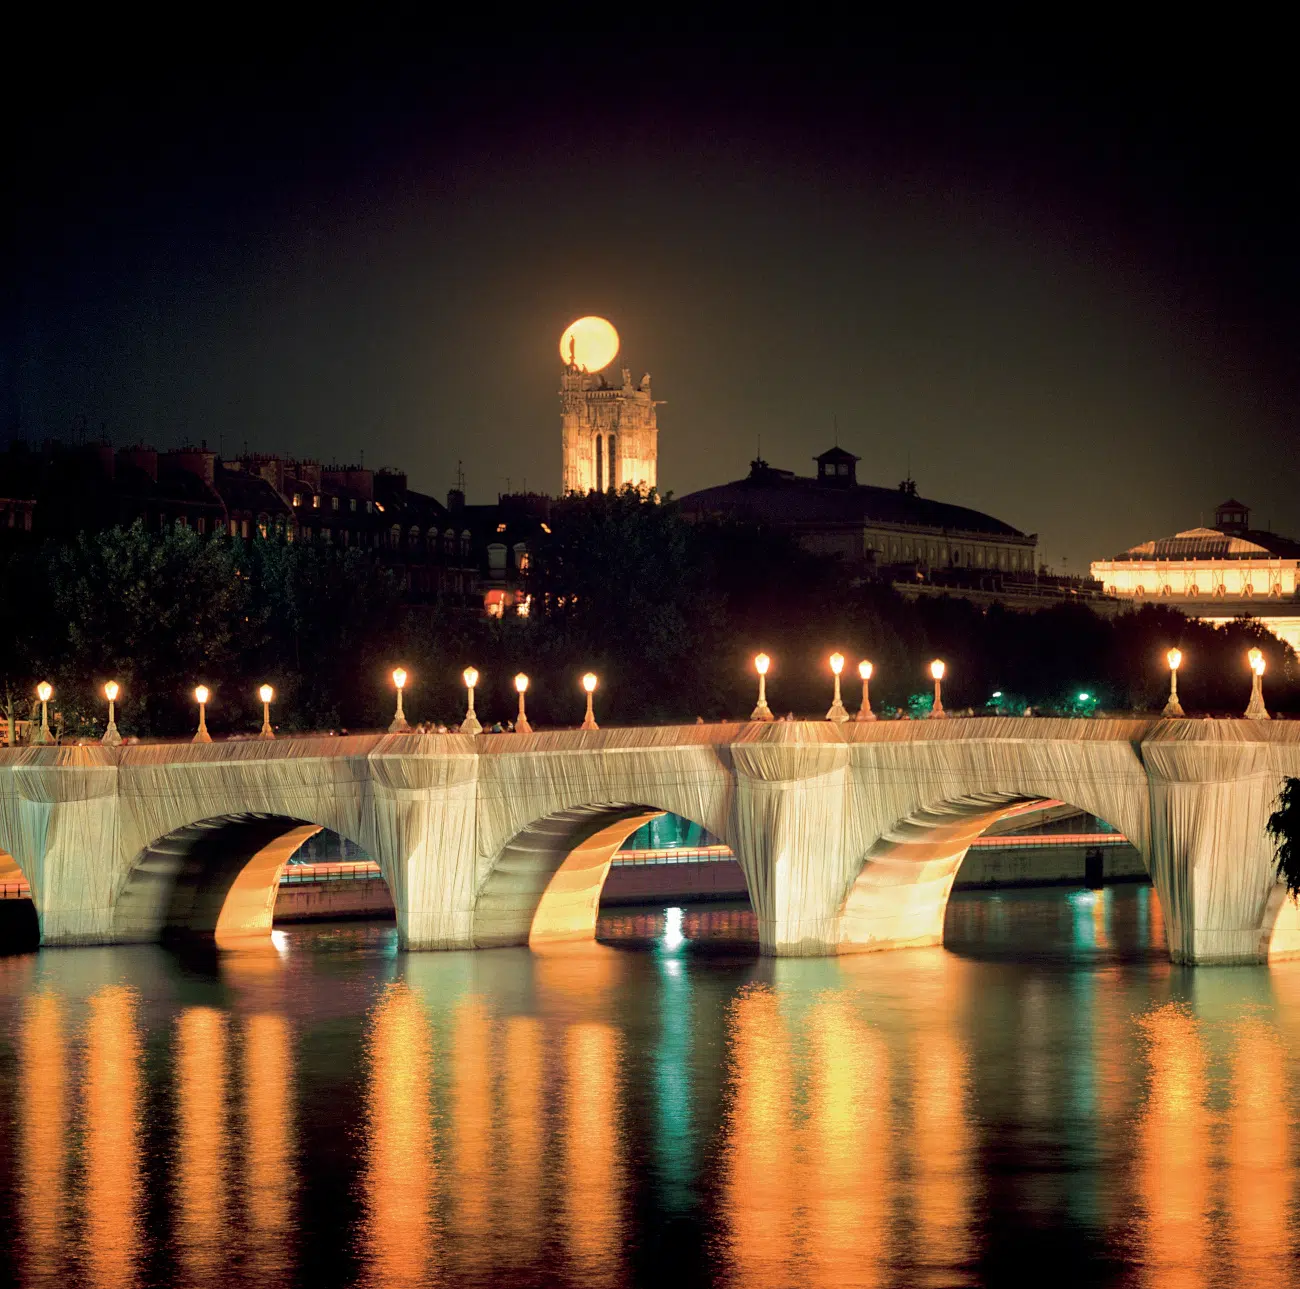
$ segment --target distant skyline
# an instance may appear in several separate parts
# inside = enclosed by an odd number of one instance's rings
[[[893,487],[910,469],[922,495],[978,508],[1039,536],[1041,558],[1071,573],[1139,541],[1212,521],[1214,506],[1231,494],[1252,505],[1254,523],[1300,536],[1296,270],[1281,82],[1259,67],[1251,85],[1219,100],[1196,58],[1153,64],[1144,50],[1058,62],[1009,48],[719,51],[613,40],[585,84],[558,44],[435,50],[422,60],[382,52],[302,58],[286,66],[89,70],[58,100],[21,106],[15,291],[5,309],[3,418],[6,437],[69,437],[79,420],[117,441],[196,442],[403,467],[415,487],[443,496],[463,461],[471,501],[507,488],[559,489],[559,334],[588,312],[611,318],[623,339],[615,366],[653,374],[660,410],[659,483],[677,495],[744,475],[754,454],[803,474],[834,439],[861,456],[860,480]]]

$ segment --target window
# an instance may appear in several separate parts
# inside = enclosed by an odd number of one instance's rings
[[[613,489],[618,487],[618,475],[616,467],[616,435],[611,433],[607,439],[608,467],[607,472],[608,486]]]
[[[336,512],[339,510],[339,498],[335,496],[331,498],[331,509]]]
[[[418,526],[412,525],[409,530],[408,535],[408,548],[413,551],[417,549],[420,541],[421,531]]]
[[[446,554],[451,555],[455,553],[455,535],[454,530],[449,528],[444,532],[444,550]]]
[[[356,499],[350,499],[350,510],[355,513],[357,509],[357,503]]]
[[[367,500],[365,504],[366,513],[368,514],[373,512],[373,504],[371,501]]]
[[[604,492],[604,461],[602,436],[597,435],[595,439],[595,491]]]
[[[263,538],[267,537],[269,529],[269,516],[264,511],[257,516],[257,527],[259,535]]]
[[[462,557],[469,557],[471,548],[471,533],[467,530],[463,530],[460,537],[461,553]]]
[[[317,493],[312,496],[312,506],[315,510],[320,508],[320,497]]]
[[[300,493],[296,492],[292,496],[292,505],[296,508],[301,506],[302,501],[302,497]]]
[[[398,524],[393,524],[390,529],[390,543],[393,550],[399,549],[401,542],[401,526]]]
[[[502,533],[506,531],[507,526],[504,522],[498,524],[496,530],[498,533]]]
[[[196,519],[196,530],[201,535],[206,535],[206,518],[201,516]]]

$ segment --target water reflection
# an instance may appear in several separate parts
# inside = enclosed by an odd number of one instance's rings
[[[25,1000],[19,1039],[18,1103],[19,1125],[19,1189],[20,1217],[26,1245],[26,1277],[29,1284],[57,1283],[61,1278],[61,1252],[67,1203],[68,1053],[63,1005],[58,997],[42,992]]]
[[[360,1246],[366,1265],[366,1283],[379,1288],[430,1283],[433,1278],[434,1237],[431,1225],[435,1176],[430,1094],[432,1059],[428,1022],[417,998],[404,986],[391,986],[372,1017],[367,1066],[367,1162],[362,1189],[366,1213]]]
[[[229,1119],[227,1109],[227,1016],[212,1007],[189,1007],[178,1017],[176,1037],[176,1095],[178,1106],[178,1145],[175,1192],[177,1216],[177,1254],[186,1284],[211,1285],[219,1284],[231,1249],[226,1237],[228,1221],[227,1168],[229,1153]]]
[[[274,1286],[288,1281],[295,1182],[293,1112],[294,1103],[292,1034],[288,1023],[281,1015],[261,1014],[249,1017],[244,1024],[243,1061],[244,1085],[244,1197],[246,1217],[246,1259],[261,1285]]]
[[[148,1284],[287,1286],[702,1283],[767,1286],[1011,1283],[1024,1260],[1048,1246],[1071,1283],[1296,1285],[1299,1280],[1300,963],[1216,971],[1179,969],[1149,954],[1160,916],[1145,888],[1118,888],[1088,899],[1069,891],[1006,893],[962,914],[961,946],[823,960],[765,960],[746,950],[699,949],[693,916],[640,915],[647,947],[419,955],[339,949],[339,929],[287,931],[291,950],[273,974],[224,964],[208,973],[147,948],[35,956],[25,972],[0,972],[0,1061],[11,1061],[13,1097],[0,1119],[0,1283],[109,1286]]]

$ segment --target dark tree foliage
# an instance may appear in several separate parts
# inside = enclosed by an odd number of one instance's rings
[[[1286,885],[1289,895],[1300,898],[1300,778],[1289,778],[1284,781],[1276,809],[1269,818],[1267,828],[1276,845],[1276,858],[1279,875]]]
[[[201,680],[214,691],[208,719],[213,732],[255,732],[260,724],[259,683],[276,687],[273,719],[281,730],[383,728],[393,713],[392,666],[408,669],[407,713],[412,721],[459,722],[464,712],[463,668],[478,668],[477,710],[486,723],[509,720],[516,708],[515,672],[530,674],[529,716],[538,725],[576,725],[585,707],[579,679],[587,669],[598,673],[597,716],[605,724],[744,719],[755,701],[754,654],[763,649],[773,658],[767,693],[774,712],[818,717],[830,706],[832,683],[826,658],[836,648],[846,655],[844,699],[852,709],[860,701],[857,660],[873,661],[872,699],[880,714],[924,711],[932,690],[928,661],[945,660],[944,702],[949,711],[1119,714],[1159,712],[1168,690],[1167,648],[1183,649],[1179,694],[1189,715],[1241,715],[1251,690],[1245,652],[1256,643],[1267,656],[1266,700],[1276,714],[1300,709],[1295,656],[1252,620],[1216,629],[1158,604],[1108,619],[1077,603],[1025,614],[943,595],[906,598],[891,587],[853,577],[838,560],[805,552],[789,535],[738,522],[686,523],[669,503],[625,492],[559,501],[532,552],[530,616],[492,620],[471,613],[403,606],[399,576],[365,551],[272,540],[241,541],[175,528],[159,535],[135,526],[16,554],[0,563],[0,582],[11,624],[0,640],[0,682],[17,698],[15,716],[30,716],[32,688],[43,676],[56,684],[56,708],[68,732],[92,736],[104,728],[103,682],[112,676],[124,685],[118,724],[129,735],[184,735],[194,724],[193,686]]]

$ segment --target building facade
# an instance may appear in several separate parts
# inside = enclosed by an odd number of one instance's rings
[[[571,361],[564,366],[560,395],[562,432],[562,493],[602,492],[631,485],[645,492],[657,487],[657,404],[652,395],[649,373],[634,385],[630,369],[622,368],[622,385],[612,387],[601,372],[592,373]]]
[[[1108,560],[1092,562],[1091,572],[1109,596],[1135,604],[1153,602],[1175,606],[1187,614],[1218,625],[1242,616],[1253,616],[1265,627],[1300,651],[1300,542],[1250,527],[1250,507],[1232,499],[1217,507],[1214,527],[1185,530],[1170,537],[1143,542]]]
[[[1036,534],[1026,534],[982,512],[921,497],[910,479],[892,489],[857,483],[857,456],[836,446],[815,458],[817,473],[810,479],[755,459],[747,478],[686,495],[678,503],[684,515],[693,520],[736,518],[790,531],[806,549],[822,554],[839,555],[850,570],[884,572],[906,580],[952,570],[1035,576]]]

